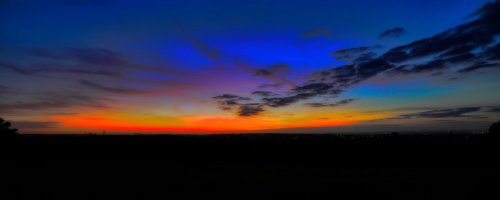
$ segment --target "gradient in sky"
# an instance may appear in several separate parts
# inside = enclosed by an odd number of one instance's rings
[[[247,1],[214,0],[156,1],[100,1],[96,0],[24,1],[5,0],[0,2],[0,115],[9,120],[24,133],[77,133],[106,131],[110,133],[210,133],[241,132],[319,132],[483,130],[491,123],[500,119],[500,14],[500,1],[474,0],[372,0],[330,1],[318,0],[296,1],[259,0]]]

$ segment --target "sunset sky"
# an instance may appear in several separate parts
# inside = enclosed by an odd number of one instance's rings
[[[290,1],[266,0],[238,1],[221,0],[109,1],[94,0],[26,1],[4,0],[0,2],[0,117],[10,120],[21,133],[81,133],[105,131],[109,133],[216,133],[239,132],[304,132],[309,133],[342,132],[484,130],[490,123],[500,120],[500,1],[476,0],[358,0],[345,1],[325,0]]]

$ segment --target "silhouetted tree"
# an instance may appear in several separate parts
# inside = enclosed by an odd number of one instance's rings
[[[13,129],[9,127],[11,127],[11,123],[7,121],[3,120],[5,119],[0,118],[0,136],[5,136],[16,135],[18,130],[19,129]]]
[[[492,124],[489,129],[489,134],[491,135],[500,136],[500,121],[497,122]]]

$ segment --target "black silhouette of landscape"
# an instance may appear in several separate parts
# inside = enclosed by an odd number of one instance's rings
[[[201,135],[15,135],[2,124],[2,160],[6,161],[2,166],[5,194],[14,199],[115,199],[199,198],[280,199],[298,198],[311,199],[337,198],[348,199],[369,198],[402,199],[493,199],[498,197],[498,181],[500,177],[498,155],[499,137],[498,122],[491,126],[488,134],[462,134],[404,135],[397,133],[373,135],[249,134]]]

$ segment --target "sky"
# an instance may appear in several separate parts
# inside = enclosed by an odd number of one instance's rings
[[[286,1],[270,0],[237,1],[221,0],[148,1],[114,0],[42,0],[0,0],[0,117],[7,119],[22,133],[187,133],[287,132],[320,133],[411,131],[481,131],[500,118],[500,1],[482,0],[360,0],[343,1],[329,0]]]

